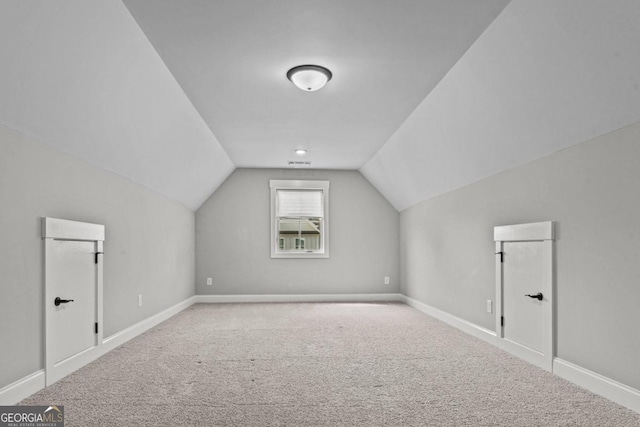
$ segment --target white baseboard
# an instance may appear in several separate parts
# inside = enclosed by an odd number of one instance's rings
[[[0,405],[6,406],[13,405],[30,396],[45,387],[45,370],[40,370],[0,389]]]
[[[157,325],[192,305],[196,302],[196,297],[193,296],[152,316],[141,321],[127,328],[104,339],[102,347],[102,354],[106,354],[108,352]]]
[[[98,347],[101,356],[166,320],[195,303],[235,303],[258,302],[403,302],[416,309],[493,345],[497,345],[495,332],[401,294],[390,293],[386,294],[325,294],[303,295],[196,295],[177,304],[103,340],[102,345]],[[640,391],[559,358],[553,358],[553,373],[571,382],[639,413],[640,413]],[[14,405],[45,387],[45,370],[40,370],[0,389],[0,405]]]
[[[195,303],[195,297],[191,297],[183,301],[129,327],[103,340],[102,344],[96,347],[84,358],[82,358],[81,363],[75,364],[69,372],[63,372],[65,376],[139,335],[187,308]],[[5,387],[0,390],[0,405],[14,405],[24,399],[45,388],[45,370],[40,370]]]
[[[493,345],[496,345],[496,334],[495,332],[460,318],[414,299],[401,294],[400,300],[410,306],[428,315],[444,322],[473,336],[488,342]]]
[[[91,353],[70,371],[63,374],[67,375],[103,355],[166,320],[195,303],[282,302],[362,302],[401,301],[401,295],[393,293],[387,294],[335,294],[301,295],[200,295],[191,297],[104,339],[100,345],[92,349]],[[0,405],[13,405],[37,392],[45,387],[45,370],[40,370],[0,389]]]
[[[558,358],[553,358],[553,373],[579,386],[639,413],[640,413],[640,391],[571,363]],[[527,360],[516,352],[511,351],[500,344],[495,332],[487,329],[411,298],[401,294],[401,301],[422,312],[500,348],[522,359]]]
[[[635,389],[579,366],[556,357],[553,362],[553,373],[573,383],[630,409],[636,412],[640,413],[640,390]]]
[[[382,294],[312,294],[306,295],[300,294],[260,295],[195,295],[195,303],[247,303],[270,302],[397,302],[402,301],[402,295],[398,293],[386,293]]]

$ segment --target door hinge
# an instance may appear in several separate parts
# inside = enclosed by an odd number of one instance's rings
[[[503,263],[504,261],[504,252],[501,251],[494,254],[499,254],[500,256],[500,262]]]
[[[505,317],[501,316],[501,327],[504,327],[504,318]]]
[[[97,335],[98,331],[98,324],[96,321],[95,326],[95,332]]]
[[[103,252],[95,252],[95,264],[98,264],[98,255],[103,254],[105,253]]]

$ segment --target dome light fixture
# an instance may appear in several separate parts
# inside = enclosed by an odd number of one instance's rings
[[[306,154],[307,152],[307,150],[303,148],[299,148],[293,151],[296,153],[296,154],[301,156]]]
[[[316,65],[302,65],[291,68],[287,73],[287,78],[299,88],[305,91],[315,91],[321,89],[332,78],[332,74],[330,70],[324,67]]]

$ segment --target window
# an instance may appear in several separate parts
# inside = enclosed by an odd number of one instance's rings
[[[328,210],[329,194],[329,181],[274,180],[270,180],[271,196],[271,258],[329,258],[328,246],[329,226]]]

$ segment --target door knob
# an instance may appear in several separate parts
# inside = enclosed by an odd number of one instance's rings
[[[538,292],[538,293],[534,295],[528,294],[524,295],[531,298],[540,300],[541,302],[543,299],[543,294],[540,292]]]
[[[59,305],[75,301],[72,299],[61,299],[60,297],[56,297],[54,301],[55,306],[59,306]]]

